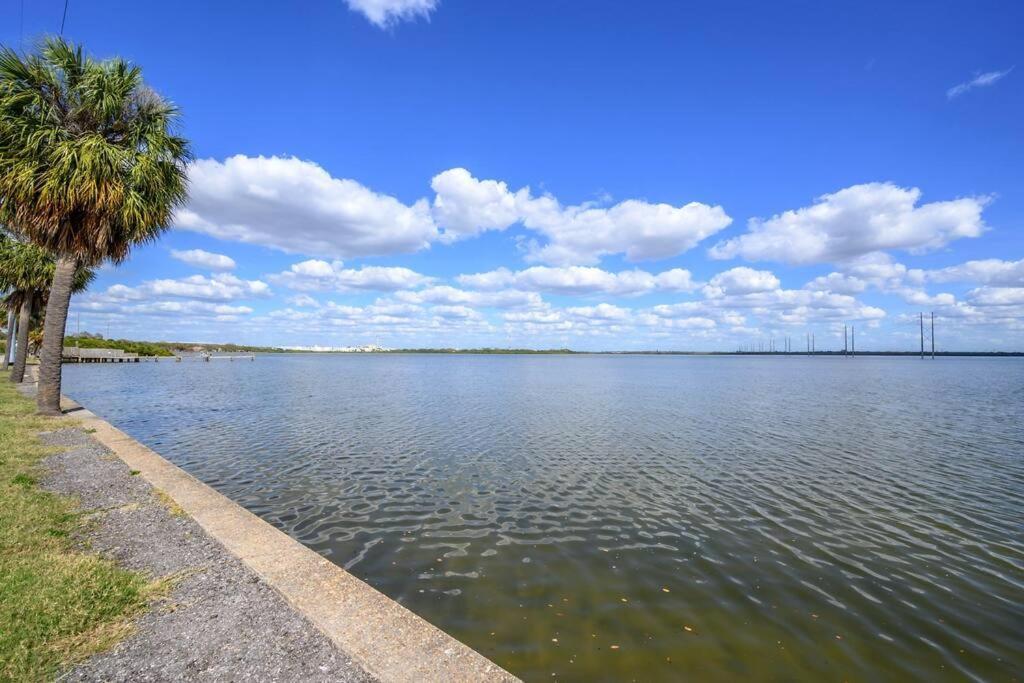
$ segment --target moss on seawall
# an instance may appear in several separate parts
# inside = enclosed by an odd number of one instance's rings
[[[19,395],[14,385],[0,379],[0,626],[0,681],[47,680],[74,663],[110,647],[132,631],[132,618],[145,609],[151,588],[146,578],[80,548],[77,539],[88,523],[71,500],[40,489],[38,482],[43,473],[41,461],[55,450],[44,446],[37,437],[40,432],[68,426],[50,418],[36,417],[34,402]]]

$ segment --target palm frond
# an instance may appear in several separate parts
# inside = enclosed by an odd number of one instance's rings
[[[150,241],[167,229],[174,211],[187,197],[187,165],[191,159],[188,141],[176,134],[179,121],[178,110],[145,85],[140,68],[120,59],[97,61],[87,57],[81,47],[57,38],[47,39],[36,53],[24,57],[8,49],[0,49],[0,219],[46,249],[86,264],[123,260],[134,245]]]

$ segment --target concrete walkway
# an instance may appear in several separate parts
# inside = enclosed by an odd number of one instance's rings
[[[309,621],[288,605],[282,597],[208,534],[139,476],[133,475],[127,465],[79,428],[46,433],[41,437],[47,444],[71,448],[43,462],[49,473],[42,482],[45,488],[77,498],[93,522],[84,541],[92,550],[151,577],[177,577],[174,588],[137,621],[135,633],[108,652],[91,658],[60,679],[74,681],[366,681],[373,680]]]

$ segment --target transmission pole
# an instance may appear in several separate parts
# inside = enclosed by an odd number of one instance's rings
[[[920,327],[920,358],[924,360],[924,352],[923,319],[923,312],[919,313]]]
[[[934,312],[931,312],[931,359],[934,360],[935,358],[935,339],[934,335],[935,327],[935,317]]]

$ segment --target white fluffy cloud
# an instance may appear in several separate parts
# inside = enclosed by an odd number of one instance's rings
[[[709,298],[717,298],[728,295],[738,295],[773,291],[779,289],[781,285],[780,281],[772,272],[755,270],[747,267],[737,267],[715,275],[703,289],[705,296]]]
[[[444,228],[442,239],[449,242],[472,236],[487,230],[503,230],[520,220],[515,197],[505,182],[492,180],[477,180],[465,168],[455,168],[440,173],[432,179],[431,186],[435,193],[433,208],[436,219]]]
[[[396,298],[419,305],[430,304],[477,310],[493,307],[511,308],[500,316],[509,335],[619,335],[631,339],[684,335],[678,339],[725,339],[729,335],[758,335],[762,325],[787,327],[862,321],[875,324],[886,316],[885,310],[864,304],[852,296],[831,291],[795,290],[784,289],[778,277],[770,271],[739,267],[715,275],[701,290],[702,299],[635,308],[604,302],[593,305],[557,307],[540,299],[539,292],[572,295],[635,291],[623,285],[617,275],[594,268],[573,267],[557,268],[536,267],[516,272],[504,269],[459,278],[461,284],[477,288],[469,290],[440,286],[414,292],[397,292]],[[643,288],[652,287],[648,278],[658,277],[647,273]],[[499,303],[492,297],[503,297]]]
[[[1013,70],[1013,66],[1009,69],[993,71],[978,74],[970,80],[952,87],[947,90],[947,98],[951,100],[965,94],[974,89],[981,87],[991,86],[1009,74]]]
[[[1024,260],[1008,261],[997,259],[972,260],[958,265],[932,270],[910,269],[885,254],[878,253],[868,255],[844,264],[843,270],[815,278],[806,285],[805,289],[846,294],[856,294],[871,288],[901,297],[906,302],[916,306],[947,307],[959,307],[963,304],[951,293],[929,294],[924,288],[929,283],[949,283],[960,282],[984,285],[970,291],[968,297],[972,306],[992,306],[1013,299],[1013,289],[1024,287]],[[957,308],[958,314],[963,314],[963,308]]]
[[[411,20],[422,17],[426,19],[439,3],[439,0],[345,0],[346,5],[352,10],[363,14],[371,23],[380,28],[386,28],[401,21]]]
[[[709,299],[706,303],[724,311],[733,312],[745,309],[764,319],[782,324],[801,324],[834,320],[877,320],[886,317],[886,312],[880,308],[863,304],[851,296],[837,293],[806,290],[779,289],[740,295],[729,295],[715,299]]]
[[[352,180],[335,178],[315,163],[292,158],[235,155],[222,162],[210,159],[196,161],[189,167],[190,199],[186,208],[178,212],[175,223],[180,228],[201,232],[221,239],[261,245],[287,252],[347,257],[413,252],[427,247],[438,235],[426,199],[407,206],[393,197],[375,192]]]
[[[337,291],[342,292],[356,290],[391,291],[415,288],[431,283],[435,279],[403,267],[364,266],[357,269],[345,268],[342,261],[329,262],[317,259],[310,259],[292,265],[289,270],[269,277],[272,282],[300,291]]]
[[[396,293],[396,298],[407,303],[421,304],[425,303],[445,305],[463,305],[477,307],[508,308],[520,308],[541,307],[543,302],[540,295],[534,292],[528,292],[510,289],[490,292],[468,291],[445,285],[430,287],[417,291],[401,291]]]
[[[665,327],[678,330],[710,330],[718,327],[718,323],[714,319],[703,316],[671,317],[662,317],[656,316],[645,317],[641,320],[641,324],[652,326],[656,326]]]
[[[546,335],[552,334],[616,336],[634,340],[671,337],[682,343],[703,338],[706,343],[743,336],[766,334],[765,330],[775,328],[774,334],[786,334],[785,330],[809,325],[838,324],[840,329],[843,322],[862,321],[874,326],[887,314],[881,309],[863,304],[852,296],[820,291],[784,289],[776,276],[770,272],[739,268],[715,275],[703,289],[704,299],[657,305],[649,308],[630,308],[609,303],[559,308],[546,304],[526,310],[505,313],[502,317],[510,334]]]
[[[704,300],[654,306],[650,311],[655,317],[676,318],[704,316],[734,327],[745,324],[747,316],[753,316],[770,323],[787,325],[840,320],[879,320],[887,315],[882,309],[862,304],[853,296],[823,288],[809,287],[797,290],[783,288],[779,279],[772,272],[744,267],[736,267],[713,276],[702,289]]]
[[[164,316],[186,315],[191,316],[216,317],[225,320],[252,313],[253,308],[246,306],[222,304],[195,300],[178,301],[118,302],[103,297],[81,299],[75,302],[75,308],[92,313],[108,313],[138,317],[147,315]]]
[[[503,268],[488,272],[458,276],[457,280],[462,285],[476,289],[491,290],[509,287],[525,290],[564,295],[612,294],[625,296],[643,294],[656,290],[680,292],[694,291],[696,286],[689,271],[678,268],[655,274],[639,270],[635,270],[612,273],[595,267],[577,266],[552,267],[535,266],[516,272]]]
[[[924,271],[924,275],[930,282],[974,282],[1007,287],[1024,286],[1024,259],[1016,261],[1006,261],[998,259],[986,259],[969,261],[959,265],[934,270]]]
[[[984,286],[970,291],[967,298],[972,304],[980,306],[1024,306],[1024,287],[998,287]]]
[[[590,320],[613,321],[626,321],[632,314],[631,310],[610,304],[606,303],[602,303],[595,306],[579,307],[570,307],[565,309],[567,313],[573,316]]]
[[[913,303],[912,299],[920,300],[922,293],[919,288],[925,282],[925,272],[919,269],[909,269],[904,265],[895,261],[890,255],[880,252],[874,252],[843,263],[842,272],[832,272],[825,276],[819,276],[805,285],[805,289],[846,294],[855,294],[865,291],[870,287],[883,292],[900,294]]]
[[[806,284],[805,289],[820,291],[829,291],[842,294],[858,294],[864,292],[867,288],[867,283],[859,278],[844,273],[836,272],[832,272],[827,275],[817,277]]]
[[[692,202],[678,207],[632,199],[604,208],[590,203],[566,207],[550,195],[534,197],[528,187],[512,192],[504,181],[477,179],[461,167],[444,171],[433,178],[434,202],[422,198],[410,205],[348,179],[335,178],[314,162],[291,158],[232,156],[222,162],[211,159],[197,161],[190,166],[190,201],[175,217],[177,227],[204,233],[221,239],[262,245],[282,251],[339,258],[414,252],[428,247],[435,241],[450,242],[520,223],[541,237],[525,242],[528,260],[559,265],[594,265],[605,255],[620,254],[633,261],[667,258],[693,248],[697,243],[727,226],[732,221],[721,207]]]
[[[266,317],[271,320],[284,320],[300,323],[305,335],[314,332],[331,336],[342,334],[347,341],[355,338],[372,339],[378,335],[397,336],[416,346],[426,336],[438,335],[431,346],[448,341],[456,334],[492,334],[495,329],[482,312],[470,305],[443,303],[427,306],[388,299],[378,299],[370,305],[356,306],[329,301],[314,310],[279,309],[268,313]]]
[[[517,222],[543,236],[547,242],[530,242],[527,255],[529,260],[557,265],[594,265],[605,255],[622,254],[632,261],[666,258],[689,250],[702,240],[729,225],[731,220],[722,207],[693,202],[679,207],[630,199],[609,207],[599,207],[592,204],[564,206],[552,195],[534,197],[528,187],[512,192],[503,181],[475,179],[467,170],[459,168],[446,171],[435,177],[432,184],[435,191],[434,209],[437,220],[445,229],[446,239],[451,240],[489,230],[502,230]]]
[[[215,301],[230,301],[240,299],[261,298],[270,297],[272,293],[267,283],[257,280],[244,280],[231,274],[218,274],[210,277],[199,275],[178,279],[160,279],[148,281],[133,287],[117,284],[111,286],[101,295],[109,299],[125,301],[132,300],[138,301],[165,298],[182,298]]]
[[[821,197],[811,206],[785,212],[766,220],[750,219],[747,234],[717,244],[708,251],[711,257],[721,259],[742,257],[748,260],[770,260],[798,264],[844,261],[874,252],[893,249],[921,252],[939,248],[956,239],[979,236],[986,230],[981,214],[988,201],[987,197],[971,197],[917,205],[921,192],[916,188],[901,188],[891,183],[870,183],[850,187]]]
[[[93,320],[118,321],[119,326],[139,327],[140,338],[151,339],[171,333],[161,338],[168,339],[192,330],[197,319],[204,319],[208,322],[234,322],[250,316],[254,308],[236,303],[241,300],[267,299],[273,294],[267,284],[259,280],[245,280],[227,272],[209,276],[195,275],[179,279],[155,279],[133,286],[115,284],[100,292],[88,292],[73,299],[72,306],[76,312],[94,316]],[[168,324],[167,319],[174,319],[174,323]]]
[[[217,304],[200,301],[157,301],[136,305],[123,310],[123,312],[142,314],[167,315],[202,315],[217,316],[223,318],[249,314],[253,311],[252,307],[235,305]]]
[[[235,269],[236,263],[233,259],[225,255],[210,252],[199,249],[194,249],[190,250],[171,250],[171,254],[172,258],[193,266],[207,269],[213,271],[227,271]]]
[[[695,247],[699,242],[729,225],[732,221],[721,207],[694,202],[678,207],[666,204],[652,204],[637,200],[627,200],[608,208],[598,208],[585,205],[562,207],[554,197],[545,196],[533,200],[524,207],[523,224],[547,237],[548,243],[531,245],[528,255],[529,260],[555,264],[596,264],[603,256],[623,253],[627,260],[634,261],[662,259],[677,255]]]
[[[475,310],[467,306],[459,305],[439,305],[431,308],[430,311],[434,314],[444,318],[465,319],[481,319],[483,316]]]
[[[298,294],[287,299],[288,303],[294,306],[299,307],[317,308],[320,304],[317,300],[307,294]]]

